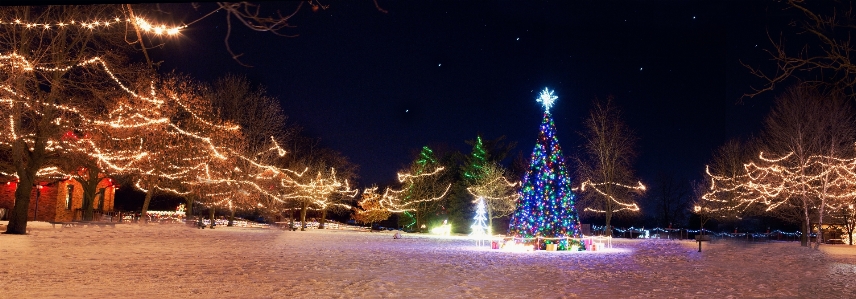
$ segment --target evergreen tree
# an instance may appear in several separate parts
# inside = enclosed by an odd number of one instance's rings
[[[399,224],[401,227],[422,231],[421,226],[426,224],[427,215],[436,208],[437,203],[430,201],[420,202],[413,204],[415,211],[404,211],[399,218]],[[412,181],[406,187],[404,196],[401,204],[408,205],[412,202],[419,201],[428,194],[433,194],[435,190],[429,188],[427,191],[424,187],[436,185],[438,178],[434,176],[418,179],[420,180]],[[410,174],[416,176],[423,174],[429,173],[437,169],[440,165],[435,157],[433,152],[428,146],[424,146],[420,152],[417,158],[411,165],[409,169]]]
[[[483,176],[483,169],[488,162],[488,155],[484,147],[481,136],[477,136],[476,140],[475,140],[471,154],[467,159],[467,163],[464,167],[462,176],[464,180],[469,184],[477,180]]]
[[[556,237],[579,236],[580,232],[579,218],[575,206],[575,197],[571,189],[571,178],[566,168],[564,158],[555,133],[555,126],[549,109],[556,97],[552,95],[552,91],[545,89],[538,100],[544,104],[545,110],[538,139],[531,157],[529,169],[524,178],[517,202],[517,207],[510,220],[509,234],[516,237],[529,238],[538,236],[543,237]]]

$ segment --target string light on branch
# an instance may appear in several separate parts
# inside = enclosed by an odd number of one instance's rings
[[[520,182],[509,182],[504,176],[500,176],[490,181],[485,184],[472,186],[466,188],[469,194],[477,198],[489,199],[498,200],[508,200],[517,198],[518,194],[510,194],[506,196],[498,197],[494,197],[487,195],[491,193],[491,189],[496,189],[497,186],[502,187],[509,189],[515,188],[520,185]]]
[[[770,157],[761,152],[758,157],[758,162],[745,163],[741,173],[731,176],[713,174],[708,166],[705,171],[710,180],[710,188],[702,197],[702,201],[698,208],[702,212],[727,212],[742,213],[755,206],[760,206],[765,211],[769,212],[781,207],[791,205],[791,199],[800,198],[811,208],[819,208],[821,201],[824,208],[828,208],[832,211],[840,211],[856,199],[856,158],[845,158],[821,155],[812,155],[801,161],[792,151],[779,157]],[[716,207],[706,207],[704,203],[717,203]]]
[[[407,198],[408,185],[399,190],[388,188],[381,194],[377,194],[377,187],[368,188],[363,191],[380,198],[379,199],[371,198],[377,200],[379,204],[373,208],[365,211],[372,212],[376,210],[382,210],[394,213],[399,213],[415,211],[418,204],[427,202],[438,201],[447,195],[452,185],[448,184],[440,194],[436,196],[430,196],[423,198]],[[413,179],[437,175],[445,168],[439,167],[432,171],[417,175],[413,175],[409,173],[398,173],[399,181],[403,183],[408,181],[412,182]]]
[[[628,189],[635,191],[644,192],[647,188],[640,182],[635,186],[628,185],[612,182],[594,183],[589,180],[585,180],[578,189],[581,192],[586,192],[586,189],[592,190],[605,197],[616,205],[612,212],[631,211],[635,212],[640,210],[636,203],[627,203],[619,200],[601,189],[604,186],[613,186]],[[606,213],[606,210],[597,209],[589,207],[584,208],[585,211],[600,213]]]
[[[62,29],[77,28],[90,30],[101,29],[107,30],[113,28],[120,24],[131,24],[132,19],[115,17],[114,19],[82,21],[61,21],[50,23],[36,23],[21,21],[20,19],[10,20],[0,20],[0,25],[14,26],[29,29],[40,29],[44,30],[53,29]],[[171,26],[164,24],[156,24],[140,17],[135,17],[134,24],[144,32],[159,35],[168,35],[170,36],[179,34],[181,30],[187,28],[187,25]]]

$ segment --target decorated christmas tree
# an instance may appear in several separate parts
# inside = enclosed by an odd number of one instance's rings
[[[552,116],[549,110],[553,103],[558,98],[545,88],[537,101],[544,105],[545,110],[537,142],[533,151],[528,172],[524,176],[522,187],[519,192],[516,208],[510,219],[509,234],[518,238],[528,239],[536,237],[547,238],[558,238],[580,236],[579,218],[575,205],[575,197],[572,191],[570,172],[566,169],[563,153],[558,142]]]

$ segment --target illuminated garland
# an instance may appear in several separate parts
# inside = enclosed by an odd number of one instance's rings
[[[618,212],[626,210],[629,211],[639,211],[639,206],[635,203],[626,203],[619,200],[600,189],[599,186],[609,185],[639,191],[645,191],[646,187],[640,182],[635,186],[621,184],[612,182],[594,183],[588,180],[581,184],[579,191],[585,192],[588,185],[590,189],[607,198],[607,200],[611,201],[616,204],[616,208],[611,212]],[[603,213],[608,212],[605,210],[599,210],[587,207],[583,210],[592,212]]]
[[[742,233],[715,232],[707,229],[701,229],[695,230],[691,229],[671,228],[653,228],[649,229],[632,227],[623,229],[613,227],[612,229],[620,235],[629,232],[643,234],[647,231],[649,232],[662,232],[666,233],[677,232],[686,232],[692,234],[698,234],[703,233],[713,235],[719,237],[728,237],[733,238],[750,236],[754,238],[768,238],[774,236],[782,235],[790,237],[797,237],[803,234],[799,231],[793,232],[787,232],[779,230],[775,230],[768,233],[752,233],[748,232]],[[593,225],[591,229],[599,231],[604,230],[604,226],[597,226]],[[817,236],[813,232],[810,236]]]
[[[62,21],[51,23],[34,23],[22,21],[19,19],[5,21],[0,19],[0,25],[14,26],[29,29],[44,29],[42,30],[76,28],[92,30],[99,29],[108,29],[113,28],[117,25],[122,24],[132,24],[132,20],[128,18],[123,18],[116,17],[112,19],[83,21],[77,21],[73,20],[67,21]],[[181,30],[187,28],[187,25],[175,26],[167,26],[163,24],[154,24],[140,17],[135,17],[133,24],[134,24],[144,32],[159,35],[168,35],[170,36],[179,34]]]

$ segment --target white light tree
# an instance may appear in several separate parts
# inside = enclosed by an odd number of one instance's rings
[[[474,218],[475,221],[471,227],[472,231],[470,237],[480,240],[484,239],[486,237],[491,235],[491,231],[489,226],[485,223],[487,219],[486,215],[486,210],[484,200],[483,198],[478,198],[476,206],[476,214]]]

